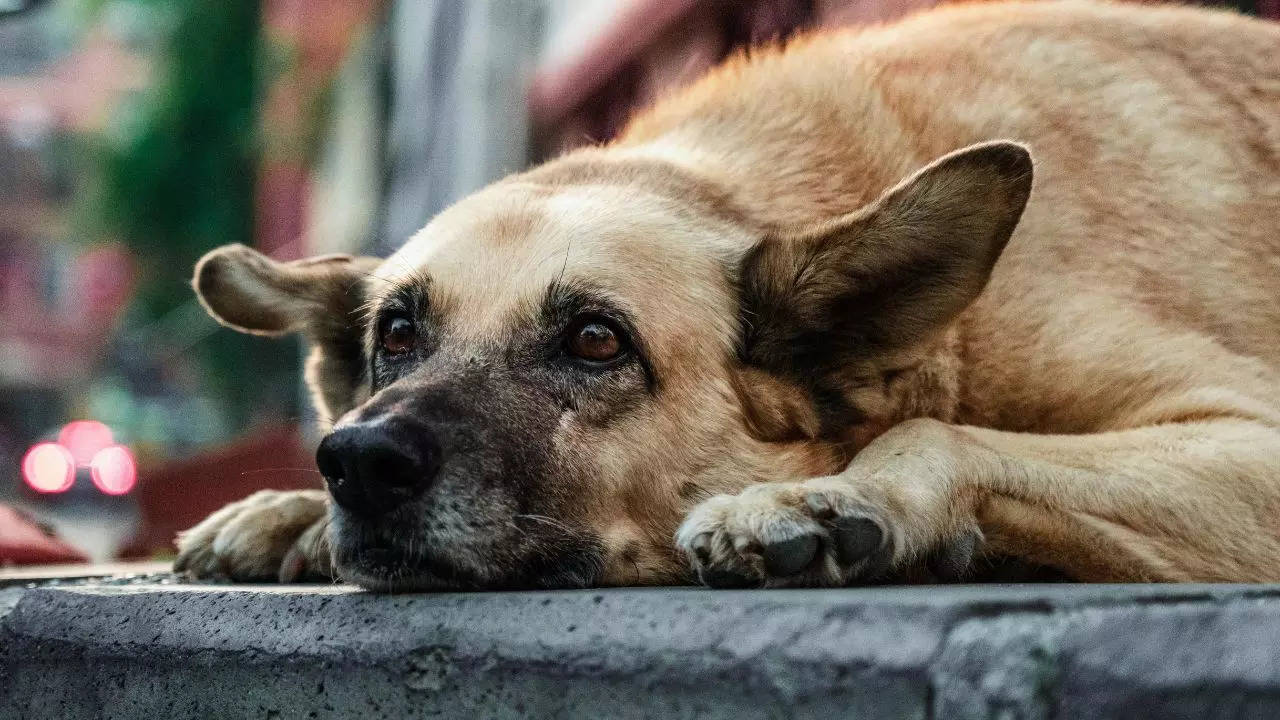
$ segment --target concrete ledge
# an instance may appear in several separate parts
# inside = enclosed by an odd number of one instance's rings
[[[0,588],[0,718],[608,717],[985,718],[1280,717],[1280,588],[1265,586],[968,586],[817,591],[712,591],[697,589],[639,589],[569,592],[374,596],[346,587],[268,587],[143,584],[89,584]]]

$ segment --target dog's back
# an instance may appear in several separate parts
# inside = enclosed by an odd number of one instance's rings
[[[638,154],[659,156],[724,180],[765,224],[786,227],[837,215],[864,204],[916,166],[957,147],[996,137],[1027,142],[1036,161],[1035,191],[987,289],[960,325],[963,368],[957,421],[1010,429],[1073,432],[1102,428],[1119,413],[1160,416],[1160,407],[1142,408],[1150,397],[1167,399],[1213,375],[1224,396],[1203,398],[1206,414],[1224,403],[1273,408],[1280,377],[1280,27],[1227,13],[1190,9],[1066,2],[962,6],[931,12],[896,25],[805,39],[771,57],[733,63],[634,121],[620,145]]]

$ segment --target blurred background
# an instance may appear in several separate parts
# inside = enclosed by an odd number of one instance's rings
[[[283,260],[330,252],[386,254],[451,201],[503,175],[576,146],[610,139],[636,108],[693,79],[739,47],[781,39],[804,29],[881,21],[936,3],[932,0],[46,0],[0,0],[0,564],[165,556],[175,535],[221,505],[259,488],[320,487],[296,341],[253,338],[219,328],[199,307],[187,283],[199,255],[222,243],[245,242]],[[1239,0],[1239,11],[1280,19],[1280,0]]]

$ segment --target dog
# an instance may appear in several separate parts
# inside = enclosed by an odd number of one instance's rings
[[[1084,581],[1280,581],[1280,27],[1217,10],[1074,2],[946,6],[885,26],[817,34],[737,57],[634,118],[616,141],[575,151],[499,181],[445,210],[388,259],[331,256],[279,263],[241,245],[215,249],[196,266],[194,286],[210,315],[231,328],[260,335],[302,334],[311,345],[305,375],[327,433],[316,454],[328,491],[262,492],[222,509],[179,537],[176,568],[194,576],[254,580],[338,578],[375,590],[543,588],[701,583],[715,587],[804,587],[979,579],[1008,562]]]

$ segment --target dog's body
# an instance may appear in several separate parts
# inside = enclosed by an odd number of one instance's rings
[[[437,508],[407,542],[444,548],[406,571],[368,560],[362,549],[398,543],[393,534],[334,512],[338,573],[374,587],[680,583],[693,567],[708,584],[826,585],[881,578],[929,564],[940,576],[966,575],[972,555],[1015,557],[1087,580],[1278,580],[1280,566],[1280,28],[1221,12],[1064,3],[969,6],[937,10],[889,27],[817,36],[732,63],[636,119],[617,143],[577,152],[496,184],[442,214],[388,262],[334,260],[280,267],[239,248],[212,255],[197,275],[197,287],[216,317],[257,333],[303,330],[318,348],[308,371],[322,411],[341,426],[422,410],[409,400],[483,365],[481,378],[468,380],[476,406],[434,395],[433,445],[450,446],[453,417],[501,416],[491,461],[450,472],[448,448],[432,502],[456,515],[466,489],[447,478],[529,473],[523,493],[484,500],[483,523],[445,518]],[[309,570],[328,575],[323,495],[262,495],[216,514],[182,538],[179,567],[247,578]],[[619,301],[636,366],[580,376],[539,374],[513,318],[557,328],[543,299],[576,276],[592,302]],[[378,324],[354,324],[342,315],[363,301],[375,306],[423,275],[422,295],[433,294],[430,352],[418,338],[403,371],[379,366]],[[535,517],[560,526],[554,537],[490,530],[489,540],[458,540],[460,527],[498,527],[497,518]],[[517,463],[507,447],[548,428]],[[366,270],[378,279],[348,293]]]

